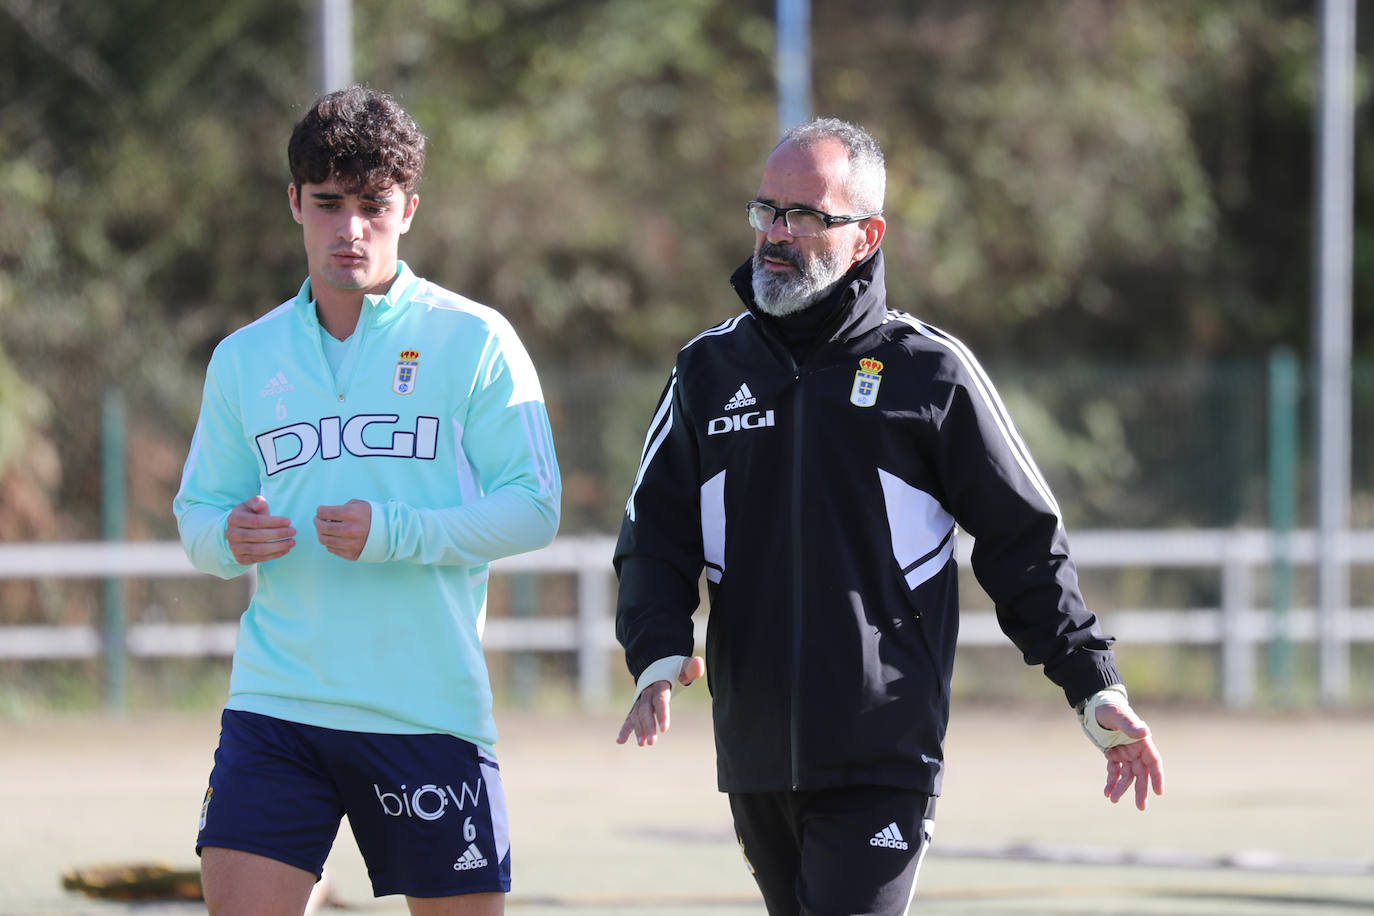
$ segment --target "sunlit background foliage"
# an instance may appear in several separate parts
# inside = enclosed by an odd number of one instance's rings
[[[887,258],[891,302],[967,340],[992,372],[1060,495],[1071,525],[1101,527],[1264,524],[1264,360],[1285,345],[1310,366],[1314,99],[1317,37],[1313,4],[1278,0],[958,0],[852,0],[813,4],[813,109],[864,123],[883,143],[889,159]],[[219,338],[295,293],[304,269],[298,229],[286,207],[285,137],[314,97],[314,3],[259,0],[0,0],[0,540],[88,539],[100,536],[100,403],[115,388],[130,406],[130,538],[172,538],[170,505],[196,413],[204,363]],[[401,252],[420,273],[507,313],[535,356],[547,390],[568,482],[564,532],[614,531],[650,408],[678,345],[740,308],[725,280],[753,242],[742,212],[777,132],[772,1],[737,0],[354,0],[355,77],[399,97],[431,141],[418,219]],[[1370,358],[1374,252],[1367,204],[1374,185],[1374,155],[1360,143],[1357,170],[1354,348],[1359,369]],[[1369,481],[1357,465],[1356,521],[1371,522]],[[1360,80],[1360,137],[1369,114]]]

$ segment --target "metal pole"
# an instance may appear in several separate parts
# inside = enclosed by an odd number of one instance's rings
[[[348,87],[353,80],[352,39],[352,9],[351,0],[318,0],[317,13],[318,71],[317,78],[320,94]]]
[[[1354,0],[1323,0],[1321,7],[1321,95],[1318,152],[1317,236],[1318,364],[1318,637],[1319,687],[1322,703],[1337,704],[1350,697],[1350,665],[1348,633],[1349,577],[1348,548],[1351,431],[1351,277],[1353,201],[1353,98],[1355,14]]]
[[[1274,350],[1269,359],[1269,411],[1268,462],[1269,518],[1273,548],[1270,576],[1272,618],[1269,645],[1269,669],[1275,693],[1283,702],[1291,699],[1293,684],[1293,663],[1291,623],[1294,571],[1292,552],[1292,532],[1296,522],[1297,490],[1299,371],[1297,360],[1292,350],[1285,347]]]
[[[809,0],[777,0],[776,8],[778,103],[779,135],[795,126],[811,119],[811,84],[809,34],[810,30],[810,11]]]
[[[103,538],[109,542],[123,542],[126,537],[126,414],[122,392],[113,388],[106,391],[102,407],[102,498]],[[126,697],[126,631],[125,578],[119,574],[104,578],[102,639],[104,668],[104,696],[106,707],[113,709],[123,708]]]

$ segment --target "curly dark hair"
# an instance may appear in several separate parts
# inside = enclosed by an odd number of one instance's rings
[[[292,181],[298,188],[305,183],[321,184],[334,177],[346,193],[356,194],[366,189],[386,189],[399,185],[409,196],[418,186],[425,159],[425,138],[407,112],[389,94],[361,86],[355,86],[323,95],[295,126],[287,150]]]

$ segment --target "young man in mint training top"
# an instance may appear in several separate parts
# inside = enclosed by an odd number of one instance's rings
[[[489,562],[546,545],[559,524],[561,482],[541,390],[533,365],[508,322],[496,312],[416,276],[398,257],[398,242],[415,217],[425,141],[412,119],[386,94],[355,87],[323,96],[296,126],[288,146],[290,211],[302,228],[309,275],[295,296],[220,342],[209,363],[201,412],[174,507],[183,543],[196,568],[227,579],[257,567],[258,587],[241,621],[220,740],[202,809],[198,842],[207,904],[214,914],[301,914],[346,813],[378,894],[404,894],[416,914],[501,914],[509,884],[509,845],[503,794],[493,748],[497,736],[481,640]]]

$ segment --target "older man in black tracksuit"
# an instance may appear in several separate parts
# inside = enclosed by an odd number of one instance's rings
[[[883,154],[866,131],[841,121],[821,120],[791,130],[771,154],[748,214],[756,235],[754,255],[731,279],[747,310],[692,340],[681,351],[649,429],[614,558],[620,581],[617,631],[639,691],[618,740],[650,744],[667,725],[670,688],[701,676],[704,661],[691,656],[699,576],[705,570],[711,606],[706,639],[721,791],[727,792],[742,847],[771,914],[899,914],[909,907],[940,789],[958,615],[955,545],[960,527],[975,539],[971,562],[1009,638],[1058,685],[1108,759],[1107,793],[1115,802],[1134,784],[1137,805],[1144,810],[1149,785],[1162,792],[1162,762],[1144,723],[1130,710],[1107,637],[1081,597],[1058,506],[985,373],[965,345],[887,302],[882,255]]]

